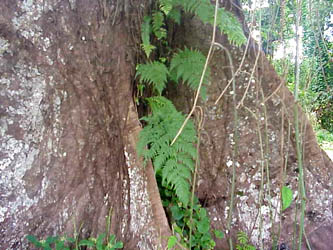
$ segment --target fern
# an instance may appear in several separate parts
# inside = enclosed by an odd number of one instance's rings
[[[184,116],[176,110],[172,103],[166,98],[160,96],[156,97],[147,98],[149,104],[152,110],[152,115],[142,118],[147,124],[140,133],[137,149],[139,155],[143,156],[145,161],[151,159],[155,168],[156,174],[162,176],[162,185],[166,187],[171,187],[175,192],[177,197],[184,207],[188,206],[190,199],[190,192],[192,173],[194,170],[194,161],[197,156],[194,144],[197,138],[193,122],[188,123],[181,135],[174,145],[170,146],[171,142],[184,120]]]
[[[188,86],[194,90],[197,90],[200,82],[201,74],[202,74],[206,58],[200,51],[196,50],[191,50],[187,48],[183,50],[179,50],[179,52],[174,55],[171,61],[170,66],[170,71],[174,76],[177,83],[182,78],[183,82],[188,84]],[[210,71],[208,67],[204,79],[204,83],[207,83],[209,79]],[[201,90],[201,96],[206,100],[205,89],[204,86]]]
[[[217,21],[217,25],[223,33],[227,35],[230,42],[236,44],[238,47],[246,42],[246,38],[244,35],[241,25],[237,19],[232,13],[227,11],[223,8],[219,8],[218,12]],[[185,12],[193,13],[205,24],[209,23],[210,24],[214,24],[214,15],[215,11],[214,7],[209,0],[200,0],[202,1],[194,0],[173,0],[173,6],[181,6]]]
[[[239,243],[239,244],[236,245],[236,249],[239,250],[255,250],[256,248],[248,243],[248,237],[246,233],[241,231],[237,233],[237,239]]]
[[[137,70],[136,77],[140,75],[140,79],[139,82],[141,83],[145,83],[152,84],[154,89],[158,92],[159,95],[161,95],[167,81],[167,77],[169,73],[167,67],[162,63],[156,61],[148,63],[137,65]]]
[[[143,22],[141,26],[141,35],[142,43],[141,45],[147,57],[148,59],[150,55],[150,54],[156,47],[151,44],[150,42],[151,26],[151,18],[147,16],[145,16]]]
[[[158,1],[160,2],[160,8],[166,16],[167,15],[168,15],[170,11],[171,11],[173,7],[172,0],[162,0]]]
[[[166,38],[167,33],[165,28],[161,27],[163,26],[165,22],[164,21],[164,16],[162,12],[160,11],[154,11],[152,15],[153,17],[153,31],[158,40],[160,40],[164,38]]]
[[[248,238],[246,233],[241,231],[237,233],[237,240],[238,240],[240,244],[244,245],[248,243]]]
[[[198,8],[204,1],[190,0],[173,0],[173,2],[175,6],[179,5],[183,8],[185,12],[190,12],[196,14],[196,11]]]
[[[181,20],[181,14],[180,9],[176,8],[174,8],[168,13],[167,17],[171,19],[177,23],[178,24],[180,24]]]
[[[241,25],[237,19],[232,13],[227,11],[222,8],[220,8],[218,12],[217,25],[221,30],[221,31],[227,35],[230,42],[236,44],[238,47],[246,42],[246,38],[243,32],[242,26]],[[213,20],[211,20],[210,23],[213,23]]]

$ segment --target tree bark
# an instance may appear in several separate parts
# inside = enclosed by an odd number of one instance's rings
[[[44,239],[48,235],[72,235],[75,231],[82,237],[94,236],[105,231],[106,217],[111,213],[111,232],[124,242],[124,249],[160,249],[165,246],[170,230],[161,203],[151,163],[144,167],[135,150],[140,126],[133,98],[133,87],[136,59],[140,42],[139,26],[149,1],[139,0],[112,1],[104,0],[66,0],[22,1],[2,0],[0,4],[0,165],[0,249],[32,249],[24,238],[28,233]],[[295,192],[297,188],[297,168],[293,130],[293,96],[285,87],[255,43],[251,41],[248,51],[231,45],[223,34],[216,40],[231,54],[234,70],[238,67],[245,52],[246,56],[241,72],[236,76],[237,89],[236,94],[238,104],[249,86],[244,100],[238,109],[238,126],[234,126],[232,94],[230,87],[216,106],[215,101],[232,76],[226,50],[216,49],[210,63],[212,78],[208,90],[208,100],[200,104],[204,111],[205,121],[201,137],[199,178],[197,194],[203,206],[207,208],[214,228],[226,231],[230,199],[231,163],[236,165],[236,192],[232,226],[226,235],[234,239],[237,231],[246,231],[253,244],[270,247],[279,224],[281,228],[281,242],[291,243],[296,204],[294,199],[292,207],[280,214],[279,207],[281,185],[289,185]],[[305,230],[313,249],[329,249],[332,226],[333,164],[318,146],[310,124],[300,110],[307,196],[306,226]],[[190,46],[206,52],[210,44],[211,26],[205,26],[195,18],[185,16],[182,25],[175,28],[172,46]],[[185,87],[169,87],[167,95],[173,99],[180,110],[189,111],[193,100],[192,93]],[[224,5],[243,21],[242,12],[236,2],[225,1]],[[217,249],[229,249],[225,239],[217,241]],[[263,200],[259,201],[261,178],[264,178]],[[263,222],[262,244],[260,240],[260,218]],[[288,175],[283,179],[283,169],[286,165]],[[238,153],[233,156],[235,142],[238,146]],[[268,193],[268,179],[270,184],[270,197]],[[240,136],[236,140],[235,128]],[[249,79],[253,69],[255,74]]]
[[[41,238],[51,235],[72,235],[74,231],[82,237],[94,236],[105,231],[106,217],[111,213],[111,232],[125,243],[125,249],[155,249],[166,240],[159,235],[168,235],[169,231],[151,166],[144,168],[135,151],[136,138],[140,127],[137,114],[134,108],[132,94],[136,51],[139,41],[139,23],[146,6],[146,1],[78,1],[15,1],[8,0],[0,2],[1,86],[0,112],[1,116],[1,148],[0,163],[1,169],[0,192],[1,196],[0,223],[0,249],[30,249],[24,235],[31,234]]]

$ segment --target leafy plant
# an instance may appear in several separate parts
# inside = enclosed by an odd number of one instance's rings
[[[333,133],[331,133],[324,129],[318,129],[316,132],[317,139],[320,144],[322,144],[326,142],[330,144],[332,144],[333,142]]]
[[[189,86],[192,90],[197,90],[200,82],[200,78],[203,70],[206,58],[200,51],[196,50],[192,50],[185,48],[184,50],[180,50],[174,54],[171,60],[170,67],[170,73],[174,78],[175,82],[181,80]],[[210,73],[210,70],[208,69],[205,75],[204,82],[208,82]],[[206,97],[205,90],[206,89],[202,88],[201,94],[204,100]]]
[[[235,16],[231,13],[227,11],[223,8],[219,8],[217,18],[217,25],[223,33],[227,35],[230,42],[235,44],[239,46],[245,43],[246,41],[242,28],[239,22]],[[195,0],[173,0],[174,6],[181,6],[184,10],[186,12],[192,13],[196,15],[204,24],[214,24],[214,7],[209,0],[203,0],[199,1]]]
[[[142,83],[147,83],[152,84],[154,89],[158,92],[159,95],[161,95],[163,90],[165,87],[167,81],[167,77],[169,73],[168,69],[167,68],[164,64],[157,61],[153,61],[155,62],[151,62],[144,64],[139,64],[137,67],[137,71],[136,76],[140,76],[140,78],[139,82]]]
[[[283,186],[281,190],[282,207],[282,211],[288,208],[290,205],[293,199],[293,194],[291,189],[286,186]]]
[[[57,250],[70,250],[68,243],[74,243],[75,241],[75,239],[68,237],[63,237],[61,238],[57,236],[56,237],[50,236],[49,236],[44,240],[38,240],[35,236],[29,235],[27,235],[26,238],[29,241],[36,247],[39,248],[46,250],[52,250],[53,248]]]
[[[137,65],[137,74],[140,90],[144,89],[142,84],[150,84],[157,96],[144,99],[152,113],[141,118],[145,126],[140,133],[137,148],[138,154],[144,158],[144,162],[151,160],[154,166],[156,177],[159,187],[163,205],[168,213],[175,234],[168,239],[168,248],[172,249],[176,244],[187,249],[213,249],[215,245],[210,227],[210,221],[205,209],[201,207],[197,198],[192,196],[191,188],[193,187],[192,178],[198,156],[195,146],[198,140],[193,122],[189,121],[176,141],[170,145],[185,119],[183,115],[177,111],[171,101],[162,96],[163,91],[167,82],[183,83],[188,85],[192,90],[197,91],[206,60],[205,56],[199,51],[191,48],[179,49],[173,54],[171,48],[160,46],[168,46],[166,20],[170,19],[179,25],[181,21],[181,10],[195,15],[204,23],[214,24],[214,8],[209,0],[160,0],[157,9],[153,10],[151,16],[145,17],[141,26],[142,48],[148,59],[155,48],[154,56],[160,60],[150,61]],[[239,22],[231,13],[222,8],[218,8],[217,25],[223,33],[227,34],[230,41],[237,45],[243,44],[246,40]],[[209,68],[204,75],[204,83],[209,83]],[[223,238],[223,233],[215,229],[214,233],[217,238]],[[205,88],[203,87],[200,94],[205,99]],[[137,97],[144,96],[140,92]]]
[[[165,187],[171,187],[175,192],[180,201],[186,208],[190,199],[190,186],[192,177],[192,173],[194,169],[194,161],[197,156],[194,144],[197,138],[194,126],[191,122],[187,125],[177,142],[171,146],[171,142],[185,118],[182,114],[178,112],[169,100],[161,96],[157,97],[152,97],[147,99],[152,110],[152,115],[140,118],[147,123],[140,134],[139,141],[137,147],[138,153],[143,156],[146,161],[151,159],[155,168],[156,174],[162,176],[162,185]]]
[[[152,15],[153,19],[153,26],[152,24],[154,34],[157,38],[159,40],[166,38],[167,33],[165,28],[163,27],[165,23],[164,20],[164,14],[160,11],[154,11]]]
[[[148,59],[151,53],[156,47],[151,44],[150,41],[150,36],[152,28],[151,27],[151,18],[147,16],[145,16],[142,24],[141,25],[141,36],[142,42],[141,46],[147,57]]]
[[[171,212],[173,221],[172,222],[172,227],[174,235],[169,238],[168,243],[168,248],[171,249],[177,244],[187,249],[204,249],[206,250],[215,248],[215,243],[212,237],[212,233],[210,227],[210,221],[206,211],[204,208],[203,209],[196,198],[193,206],[193,215],[192,219],[190,213],[191,213],[190,209],[179,206],[178,204],[170,201],[168,208]],[[215,236],[220,239],[223,237],[223,233],[218,230],[214,230]],[[190,238],[190,232],[193,235]]]
[[[43,240],[39,240],[34,236],[30,235],[26,236],[27,240],[31,242],[35,247],[40,248],[44,250],[53,250],[51,249],[60,250],[71,250],[69,249],[79,250],[83,246],[89,247],[98,250],[108,250],[123,249],[123,243],[119,241],[116,241],[115,235],[111,235],[105,244],[105,234],[101,234],[96,238],[84,239],[80,241],[75,248],[70,248],[76,241],[76,239],[69,237],[62,237],[54,236],[56,237],[50,236]]]
[[[105,234],[101,234],[96,238],[90,238],[86,240],[81,240],[79,244],[79,246],[85,246],[94,248],[95,246],[96,250],[107,250],[122,249],[123,247],[123,243],[119,241],[116,241],[115,235],[110,235],[109,240],[105,245],[104,243],[104,239],[106,235]]]
[[[237,233],[237,238],[238,244],[236,245],[236,249],[239,250],[256,250],[256,249],[253,245],[249,244],[249,242],[248,237],[246,233],[241,231]]]

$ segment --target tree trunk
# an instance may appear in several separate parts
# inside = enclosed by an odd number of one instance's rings
[[[50,235],[72,235],[75,231],[82,237],[94,236],[105,231],[107,216],[111,214],[111,232],[124,242],[124,249],[162,249],[170,231],[161,203],[151,164],[144,167],[135,150],[140,125],[132,94],[136,62],[140,41],[139,25],[149,1],[139,0],[110,1],[104,0],[67,0],[23,1],[1,0],[0,5],[0,122],[1,126],[0,163],[1,172],[0,187],[0,249],[31,249],[24,237],[29,233],[41,238]],[[225,49],[216,49],[210,63],[213,78],[208,88],[208,100],[200,104],[204,111],[205,121],[201,136],[199,180],[197,194],[203,206],[207,208],[214,228],[226,231],[230,199],[231,163],[236,165],[236,191],[231,228],[225,236],[233,238],[238,231],[246,231],[253,244],[270,247],[280,224],[281,230],[281,241],[291,245],[296,202],[281,214],[279,210],[280,186],[288,184],[295,192],[297,188],[297,171],[293,115],[294,99],[252,40],[241,71],[236,77],[236,100],[238,105],[249,84],[245,99],[237,110],[238,120],[233,119],[235,110],[230,87],[216,106],[215,101],[232,77],[231,66]],[[317,144],[312,128],[304,114],[300,110],[307,196],[306,225],[305,230],[313,249],[330,249],[330,236],[333,232],[332,217],[333,165]],[[207,52],[213,27],[202,25],[197,19],[186,16],[181,26],[175,28],[172,45],[193,47]],[[169,87],[168,94],[179,108],[186,112],[193,102],[192,93],[184,87],[176,88]],[[224,35],[219,35],[217,40],[231,55],[235,72],[246,49],[231,46]],[[225,0],[225,6],[243,21],[242,12]],[[225,239],[218,242],[216,249],[229,249]],[[261,178],[264,178],[263,200],[259,199]],[[261,218],[263,222],[262,238],[259,227]],[[238,154],[232,153],[236,142],[238,147]],[[287,173],[284,180],[283,169],[286,165]],[[253,69],[255,74],[249,79]]]

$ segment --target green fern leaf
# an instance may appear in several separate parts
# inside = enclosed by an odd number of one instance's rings
[[[240,244],[245,245],[248,243],[248,238],[246,233],[241,231],[237,233],[237,240],[238,240]]]
[[[166,16],[167,15],[169,14],[169,13],[172,9],[173,5],[172,0],[159,0],[160,4],[160,8]]]
[[[245,43],[247,39],[246,38],[243,32],[242,26],[241,25],[236,17],[230,12],[222,8],[221,7],[218,11],[217,25],[223,33],[227,35],[230,42],[235,44],[239,46]],[[210,22],[213,23],[213,21]]]
[[[141,26],[141,38],[143,43],[146,44],[150,43],[151,26],[150,24],[151,22],[151,18],[147,16],[144,16],[144,18],[143,22]]]
[[[165,23],[164,20],[164,16],[162,12],[160,11],[156,11],[152,13],[153,19],[153,31],[158,40],[163,39],[161,38],[166,38],[167,34],[166,29],[162,27]]]
[[[152,84],[154,88],[158,93],[160,95],[161,95],[167,81],[168,70],[166,66],[159,62],[155,61],[150,63],[144,64],[139,64],[137,67],[137,71],[136,76],[140,76],[140,83],[147,83]]]
[[[171,9],[169,13],[168,12],[167,17],[171,19],[178,24],[182,23],[181,22],[181,13],[179,8],[174,8],[172,9]]]
[[[139,155],[143,156],[145,161],[151,159],[154,165],[156,174],[160,174],[162,178],[162,185],[166,187],[171,187],[184,207],[188,206],[189,200],[192,174],[194,170],[195,160],[197,157],[196,148],[193,146],[197,139],[194,124],[190,121],[185,127],[184,131],[174,145],[170,145],[179,128],[186,118],[175,109],[174,105],[167,99],[161,96],[147,98],[148,103],[152,111],[152,115],[142,118],[147,124],[140,133],[139,137],[139,141],[137,145],[137,151]]]
[[[197,90],[200,82],[201,75],[203,71],[206,59],[206,58],[200,51],[196,50],[191,50],[187,48],[183,50],[179,50],[179,52],[174,54],[170,64],[170,72],[175,72],[176,78],[177,81],[181,79],[193,90]],[[210,71],[208,67],[204,79],[204,83],[208,83],[209,79]],[[200,92],[204,100],[206,96],[203,96],[203,92]]]
[[[156,114],[159,112],[167,110],[168,111],[172,113],[176,112],[176,110],[174,106],[171,101],[163,97],[159,96],[155,97],[153,97],[147,98],[148,103],[151,108],[153,113]]]
[[[149,58],[149,57],[151,53],[156,47],[154,45],[150,44],[143,44],[145,43],[141,44],[141,46],[147,57]]]
[[[145,53],[148,59],[151,53],[155,48],[150,42],[150,35],[152,30],[151,25],[151,18],[147,16],[145,16],[142,24],[141,25],[141,36],[142,42],[141,46]]]
[[[232,13],[227,11],[223,8],[219,8],[218,11],[217,21],[217,25],[223,33],[227,35],[230,42],[236,44],[238,47],[246,42],[246,38],[243,32],[241,24],[238,20]],[[173,2],[174,6],[180,6],[185,10],[183,11],[189,12],[194,14],[205,24],[209,23],[209,24],[213,25],[214,21],[215,8],[210,2],[209,0],[203,0],[199,1],[195,0],[174,0]]]
[[[184,207],[187,207],[189,203],[191,193],[189,192],[190,188],[190,186],[188,182],[183,178],[179,177],[174,180],[175,184],[174,185],[175,192],[177,196],[182,203]]]
[[[178,5],[182,6],[185,12],[188,12],[195,13],[196,10],[201,3],[202,0],[201,1],[195,0],[174,0],[174,5]]]

